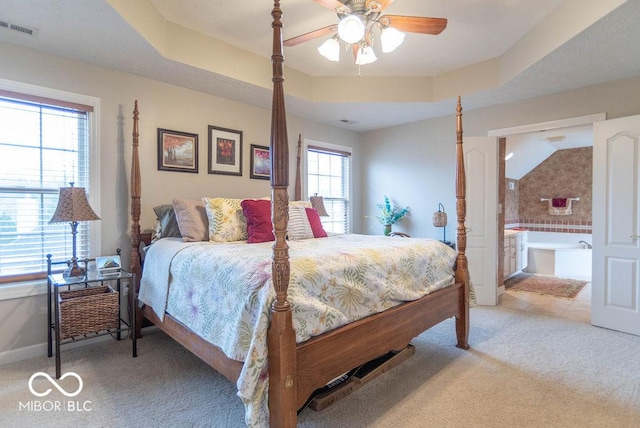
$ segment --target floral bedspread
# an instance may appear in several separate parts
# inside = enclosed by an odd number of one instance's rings
[[[288,242],[291,268],[288,297],[293,313],[293,324],[298,342],[374,313],[380,312],[403,302],[416,299],[454,283],[453,268],[456,252],[438,241],[423,239],[357,235],[352,234]],[[272,242],[255,244],[229,244],[185,245],[172,256],[166,311],[206,340],[221,348],[228,357],[245,362],[237,383],[238,395],[244,402],[246,410],[245,418],[248,426],[268,426],[267,371],[267,331],[269,320],[269,307],[275,296],[271,279]],[[149,281],[144,270],[142,287],[156,287],[166,293],[166,286]],[[152,247],[145,262],[145,268],[152,263],[149,259],[155,255]]]

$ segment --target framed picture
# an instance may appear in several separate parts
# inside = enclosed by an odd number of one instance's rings
[[[208,174],[215,174],[235,175],[242,176],[242,131],[235,130],[217,127],[208,125]]]
[[[194,134],[158,128],[158,170],[198,173],[198,135]]]
[[[111,256],[96,257],[96,268],[99,274],[103,274],[118,273],[121,268],[121,263],[119,255],[115,255]]]
[[[271,164],[270,159],[270,150],[268,146],[252,145],[249,147],[251,148],[250,159],[250,178],[257,179],[270,179]]]

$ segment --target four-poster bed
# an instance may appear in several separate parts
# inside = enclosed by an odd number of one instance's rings
[[[273,299],[268,310],[268,329],[265,340],[268,351],[268,405],[270,426],[287,427],[296,425],[297,411],[314,391],[330,381],[354,368],[389,352],[406,349],[413,338],[446,318],[456,317],[457,347],[468,349],[469,319],[469,278],[465,253],[466,246],[465,215],[465,176],[462,155],[462,132],[460,99],[457,108],[457,173],[456,178],[458,253],[452,256],[455,260],[455,280],[453,284],[435,288],[425,295],[321,333],[296,344],[291,300],[291,269],[289,249],[286,238],[289,216],[289,156],[283,86],[282,24],[281,20],[282,12],[277,0],[273,9],[273,99],[270,149],[271,153],[271,208],[274,239],[268,285],[273,283]],[[243,362],[229,357],[219,347],[204,339],[168,312],[159,314],[149,304],[139,308],[137,333],[143,318],[149,320],[230,380],[236,382],[243,375]],[[141,238],[140,223],[141,179],[138,146],[138,105],[136,100],[134,112],[131,184],[132,247],[131,268],[137,279],[142,276],[139,248]],[[384,238],[398,241],[411,241],[404,238]],[[299,180],[296,184],[296,197],[299,189]]]

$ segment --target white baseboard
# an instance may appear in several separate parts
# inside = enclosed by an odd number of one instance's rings
[[[45,355],[47,354],[47,343],[42,343],[8,351],[0,352],[0,365],[4,365]]]
[[[47,355],[47,342],[3,352],[0,352],[0,366],[33,358],[45,356]],[[117,340],[108,334],[101,336],[93,337],[88,339],[61,345],[61,355],[63,355],[66,350],[89,345],[109,340]],[[123,332],[123,340],[128,340],[126,336],[127,332]]]

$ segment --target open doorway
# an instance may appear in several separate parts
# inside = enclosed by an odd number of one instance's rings
[[[572,318],[586,323],[590,323],[591,260],[592,196],[592,164],[593,122],[603,120],[606,116],[602,114],[493,131],[489,135],[499,137],[499,162],[498,181],[500,212],[498,223],[498,256],[499,262],[498,271],[499,303],[516,309],[532,311]],[[561,288],[563,297],[546,294]],[[556,209],[555,204],[564,205],[564,210]]]

